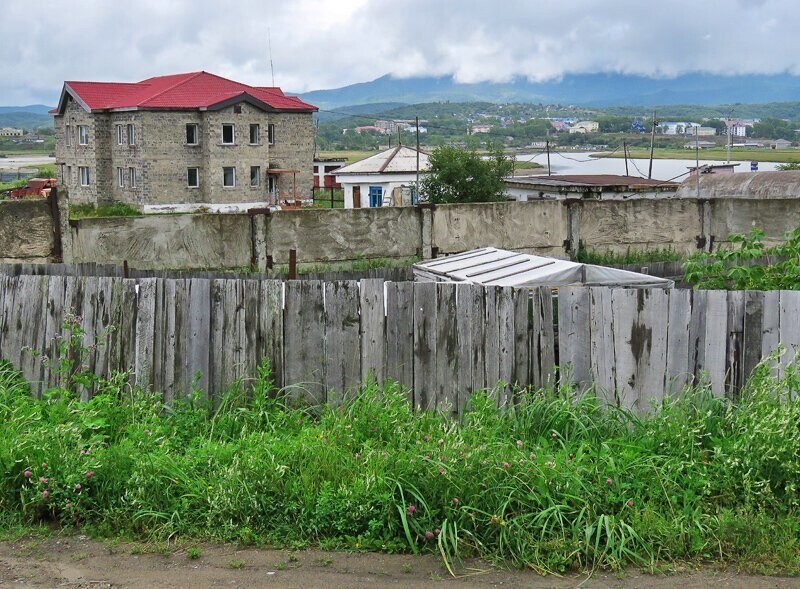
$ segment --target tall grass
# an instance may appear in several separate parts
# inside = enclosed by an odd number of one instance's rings
[[[780,380],[761,367],[735,403],[715,396],[702,387],[664,402],[645,417],[606,407],[589,393],[579,397],[567,389],[523,392],[520,404],[499,410],[492,393],[476,392],[459,421],[433,413],[414,413],[399,385],[368,385],[350,401],[336,408],[291,409],[272,385],[269,367],[262,366],[256,383],[234,383],[217,406],[210,405],[198,391],[169,407],[158,396],[129,387],[122,376],[100,384],[96,395],[87,403],[65,390],[50,391],[37,401],[17,371],[5,363],[0,368],[0,524],[8,528],[53,523],[103,536],[121,534],[162,540],[178,536],[245,543],[438,553],[448,565],[471,554],[551,573],[576,568],[653,567],[677,561],[713,560],[761,571],[800,572],[798,504],[800,500],[800,377],[792,366]]]

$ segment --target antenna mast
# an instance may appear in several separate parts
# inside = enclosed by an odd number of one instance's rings
[[[269,61],[271,76],[272,83],[272,87],[275,87],[274,70],[272,55],[271,48],[271,31],[268,27],[268,43]]]

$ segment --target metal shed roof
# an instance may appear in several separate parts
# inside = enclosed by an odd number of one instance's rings
[[[488,285],[521,287],[595,286],[655,287],[672,288],[675,283],[671,280],[623,270],[516,252],[489,247],[415,264],[413,268],[415,280],[421,282],[467,282]]]

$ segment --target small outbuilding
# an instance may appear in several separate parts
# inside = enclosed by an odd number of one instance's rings
[[[593,286],[617,286],[629,288],[673,288],[674,281],[644,274],[607,267],[487,247],[443,258],[424,261],[413,266],[415,282],[461,282],[495,286],[530,287]]]

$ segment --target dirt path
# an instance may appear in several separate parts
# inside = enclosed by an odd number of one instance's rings
[[[579,587],[590,589],[624,588],[685,589],[716,588],[747,589],[777,589],[800,587],[800,579],[738,575],[708,571],[652,576],[632,571],[623,577],[601,572],[588,579],[586,575],[563,577],[542,577],[531,571],[499,570],[479,561],[470,561],[457,571],[454,579],[434,556],[334,553],[317,551],[249,550],[226,545],[201,545],[197,558],[190,558],[191,550],[185,548],[166,553],[150,552],[136,544],[106,544],[78,536],[69,538],[25,539],[0,544],[0,587],[59,587],[84,589],[113,588],[185,588],[227,587],[236,588],[267,587],[310,589],[315,588],[406,587],[451,586],[461,588],[493,587],[560,588]]]

